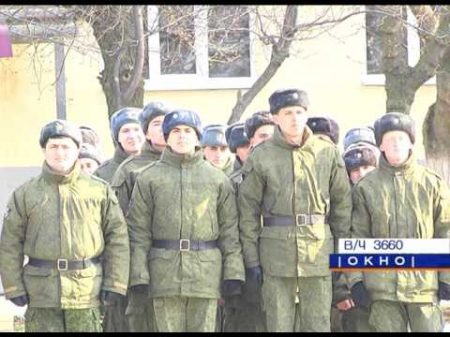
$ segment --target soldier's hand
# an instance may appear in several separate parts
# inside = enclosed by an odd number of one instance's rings
[[[263,277],[262,270],[261,266],[255,266],[257,267],[246,268],[246,280],[243,287],[243,296],[245,300],[251,303],[259,303],[261,299],[261,286],[263,281]]]
[[[241,294],[242,282],[239,280],[224,280],[223,283],[222,289],[222,293],[224,297],[229,297]]]
[[[21,307],[27,305],[29,303],[29,299],[28,295],[24,295],[16,297],[10,299],[10,301],[14,303],[16,306],[20,306]]]
[[[144,295],[142,296],[147,296],[149,291],[149,286],[144,284],[138,284],[140,285],[135,285],[131,287],[130,286],[130,290],[137,294]]]
[[[445,283],[443,282],[439,282],[438,296],[440,300],[450,300],[450,284]]]
[[[121,300],[122,300],[123,296],[117,293],[105,290],[102,290],[100,294],[100,299],[104,306],[115,306],[119,305]]]
[[[351,296],[356,307],[363,307],[368,308],[370,304],[370,296],[362,281],[355,283],[351,289]]]

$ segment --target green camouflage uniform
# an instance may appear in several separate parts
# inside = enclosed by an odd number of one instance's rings
[[[119,144],[115,149],[114,156],[110,159],[101,164],[93,174],[94,175],[99,177],[110,184],[116,171],[120,164],[130,156],[124,151]]]
[[[150,284],[150,296],[153,300],[156,322],[159,331],[214,331],[217,300],[220,296],[221,279],[245,280],[244,270],[237,223],[237,208],[233,189],[228,179],[221,171],[214,168],[203,159],[202,153],[199,149],[192,155],[177,155],[166,147],[160,160],[146,167],[137,176],[127,216],[131,249],[131,262],[130,285]],[[182,251],[171,249],[152,247],[153,240],[170,240],[187,239],[205,241],[217,240],[218,248]],[[186,312],[186,306],[191,309]]]
[[[135,175],[138,170],[152,162],[159,160],[161,153],[154,148],[148,140],[144,144],[140,155],[128,157],[117,169],[113,177],[111,185],[117,196],[123,213],[127,213],[133,187],[135,180]],[[126,310],[126,315],[130,332],[152,332],[157,331],[153,325],[153,311],[151,307],[151,301],[147,298],[129,291],[128,298],[128,304]]]
[[[223,172],[228,176],[230,176],[234,171],[234,165],[235,161],[233,157],[231,156],[230,156],[227,162],[223,168],[222,169]]]
[[[223,332],[267,332],[265,324],[265,315],[262,309],[262,297],[259,302],[253,302],[256,300],[249,297],[246,291],[246,287],[244,285],[242,294],[234,297],[231,301],[225,302],[223,317]],[[236,192],[236,196],[238,194],[239,186],[243,179],[242,162],[236,157],[234,164],[234,172],[230,175],[230,179],[232,182]]]
[[[332,295],[331,282],[331,273],[329,269],[329,254],[334,252],[334,244],[339,238],[349,237],[351,206],[350,186],[343,161],[336,146],[332,142],[315,137],[309,128],[305,127],[301,146],[293,146],[286,142],[277,126],[272,138],[256,146],[243,166],[244,178],[239,190],[240,223],[241,239],[246,267],[262,266],[263,274],[262,293],[268,331],[330,331],[330,311]],[[293,216],[297,214],[303,214],[299,219],[305,218],[309,224],[296,226],[294,219],[291,226],[261,226],[261,216],[266,217]]]
[[[438,175],[416,163],[413,155],[400,167],[391,167],[382,154],[379,167],[362,178],[353,188],[352,237],[357,238],[413,238],[417,239],[450,238],[450,197],[446,184]],[[369,272],[354,272],[346,274],[351,286],[362,280],[371,297],[372,303],[370,310],[369,323],[378,331],[406,331],[408,322],[412,331],[442,331],[443,325],[437,297],[438,281],[450,283],[450,275],[447,271],[419,270],[412,271],[401,270],[397,271]]]
[[[99,322],[96,308],[100,305],[99,294],[101,289],[125,295],[127,289],[129,270],[129,244],[125,222],[116,197],[110,187],[103,180],[83,174],[77,161],[70,175],[64,176],[56,175],[44,161],[42,173],[24,184],[15,190],[8,204],[8,210],[4,220],[0,245],[0,271],[6,298],[8,299],[28,294],[29,297],[27,331],[76,331],[80,330],[97,331]],[[93,264],[84,269],[59,271],[55,268],[38,267],[27,264],[23,266],[24,255],[37,259],[51,260],[55,261],[60,258],[71,260],[81,260],[102,256],[103,263]],[[65,329],[61,330],[62,315],[73,317],[87,317],[83,320],[67,322]],[[45,315],[53,309],[53,314]]]
[[[102,311],[104,315],[102,324],[105,332],[128,332],[129,328],[128,323],[125,317],[126,308],[128,303],[126,296],[120,299],[119,305],[102,307]],[[93,174],[94,175],[99,177],[109,183],[111,183],[114,175],[121,163],[126,160],[129,156],[122,148],[119,144],[115,149],[114,156],[100,165]]]

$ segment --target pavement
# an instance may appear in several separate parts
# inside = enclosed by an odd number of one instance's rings
[[[24,317],[25,312],[27,307],[19,307],[15,305],[11,302],[5,299],[3,293],[0,297],[0,332],[10,332],[14,331],[14,316]]]

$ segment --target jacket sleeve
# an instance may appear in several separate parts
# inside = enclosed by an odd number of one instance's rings
[[[244,263],[243,265],[242,249],[239,238],[238,219],[238,213],[235,193],[230,181],[227,178],[222,185],[219,196],[217,213],[220,233],[219,236],[219,246],[221,250],[223,258],[223,279],[225,280],[229,279],[245,281]]]
[[[8,299],[27,294],[22,277],[22,273],[24,260],[24,245],[27,223],[27,217],[25,213],[25,206],[23,200],[24,194],[16,190],[13,194],[7,205],[6,213],[4,217],[2,232],[0,243],[0,273],[5,296]]]
[[[337,250],[338,244],[338,240],[341,238],[348,238],[350,234],[351,221],[352,203],[351,189],[347,173],[345,168],[345,164],[337,149],[335,148],[334,163],[330,179],[330,189],[329,193],[330,197],[330,205],[329,224],[335,240],[335,247]]]
[[[238,193],[238,201],[240,218],[239,223],[240,237],[243,249],[244,262],[246,267],[254,267],[260,265],[258,245],[258,240],[261,230],[261,206],[263,198],[263,194],[265,186],[265,182],[258,171],[254,168],[254,156],[250,155],[244,165],[243,168],[244,179],[240,185]]]
[[[128,210],[129,197],[130,195],[128,188],[127,181],[127,171],[123,170],[121,166],[119,166],[112,179],[111,186],[115,193],[119,202],[120,207],[125,215]]]
[[[151,245],[151,225],[153,209],[153,205],[151,193],[148,186],[144,185],[144,180],[138,176],[132,192],[129,208],[127,215],[127,222],[129,231],[131,255],[130,286],[142,284],[149,284],[150,281],[148,265],[148,255]]]
[[[105,246],[103,254],[104,276],[102,289],[125,295],[128,287],[130,258],[130,250],[126,223],[116,197],[110,186],[107,186],[106,198],[103,217],[103,231]]]
[[[354,186],[352,196],[353,203],[353,207],[351,215],[351,238],[370,238],[372,237],[370,229],[371,221],[370,214],[365,203],[364,196],[358,184]],[[347,280],[350,288],[356,283],[363,280],[363,273],[359,271],[352,272],[346,273]]]
[[[448,188],[443,180],[439,178],[437,182],[437,186],[436,193],[434,197],[434,215],[434,238],[446,238],[450,239],[450,192]],[[439,281],[444,282],[450,285],[450,272],[438,271],[438,277]]]

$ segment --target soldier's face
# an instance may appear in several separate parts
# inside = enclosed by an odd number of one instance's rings
[[[226,146],[206,146],[203,148],[203,152],[206,160],[208,161],[214,166],[220,169],[222,169],[226,164],[230,157],[230,152],[228,147]]]
[[[163,134],[162,125],[164,118],[163,114],[162,116],[155,117],[149,124],[147,129],[146,138],[152,142],[152,144],[161,147],[165,146],[166,144]]]
[[[299,106],[288,106],[279,110],[277,114],[274,115],[274,120],[275,124],[279,126],[282,132],[285,136],[292,137],[297,137],[302,134],[308,118],[306,111],[303,107]]]
[[[139,124],[135,123],[127,123],[122,126],[119,131],[118,136],[118,141],[121,145],[124,150],[127,154],[138,154],[142,147],[144,140],[144,135],[141,128]]]
[[[243,164],[246,161],[250,153],[250,148],[251,150],[250,144],[246,144],[248,145],[241,146],[236,148],[236,153],[237,155]]]
[[[60,138],[50,138],[47,142],[45,148],[43,149],[45,160],[47,163],[56,173],[63,174],[69,173],[78,157],[80,151],[75,142],[71,138],[67,137],[62,137]]]
[[[251,146],[254,147],[261,143],[262,142],[272,137],[274,132],[274,125],[262,125],[255,131],[254,135],[251,139]]]
[[[195,147],[198,143],[198,138],[197,134],[193,128],[185,125],[180,125],[173,128],[170,132],[167,141],[167,143],[175,153],[182,154],[187,154],[195,152]]]
[[[351,180],[352,184],[356,184],[358,181],[368,173],[370,172],[376,168],[375,166],[368,165],[364,165],[352,170],[351,170],[349,175]]]
[[[396,131],[389,131],[384,134],[380,146],[380,151],[384,152],[386,158],[389,163],[393,166],[399,166],[403,164],[409,158],[410,152],[413,147],[413,145],[407,133],[403,131],[394,130]]]
[[[81,170],[90,175],[98,168],[99,164],[94,160],[90,158],[81,158],[80,157],[79,162],[80,160]]]

